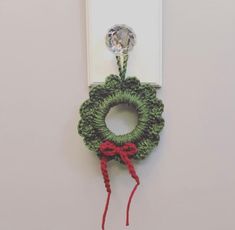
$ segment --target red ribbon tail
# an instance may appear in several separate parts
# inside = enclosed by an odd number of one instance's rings
[[[135,192],[136,192],[137,188],[139,185],[139,183],[137,183],[133,189],[130,195],[127,206],[126,213],[126,226],[129,226],[129,213],[131,202]]]
[[[106,158],[102,158],[100,162],[101,164],[101,169],[104,180],[105,186],[108,194],[105,207],[103,214],[102,221],[102,230],[104,230],[105,229],[105,225],[106,219],[107,214],[110,200],[111,192],[110,182],[107,168],[107,160]]]
[[[105,228],[106,217],[109,205],[110,200],[111,192],[108,192],[108,194],[106,202],[105,209],[103,214],[102,223],[102,230],[106,229]]]
[[[137,175],[134,167],[131,161],[128,157],[129,156],[123,155],[121,155],[122,159],[127,166],[130,173],[133,178],[135,179],[136,183],[136,184],[131,193],[128,201],[126,212],[126,226],[129,226],[129,215],[131,202],[134,195],[140,183],[138,175]]]

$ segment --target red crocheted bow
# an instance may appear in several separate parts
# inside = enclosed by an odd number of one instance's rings
[[[130,225],[129,224],[129,211],[132,198],[137,188],[140,183],[139,178],[131,161],[129,158],[130,157],[138,152],[138,150],[135,144],[130,142],[126,143],[122,146],[118,146],[113,143],[109,141],[104,141],[104,142],[100,144],[99,150],[101,154],[101,169],[103,176],[106,189],[108,193],[108,195],[103,216],[102,225],[102,229],[104,230],[105,222],[109,204],[111,192],[110,181],[108,173],[107,166],[108,157],[119,155],[121,159],[128,168],[129,172],[136,182],[136,184],[129,198],[126,213],[126,226]]]

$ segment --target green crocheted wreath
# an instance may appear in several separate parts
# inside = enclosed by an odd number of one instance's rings
[[[81,119],[78,126],[78,131],[80,135],[84,137],[85,144],[101,158],[99,148],[104,141],[108,140],[119,146],[129,142],[133,143],[137,146],[138,152],[131,158],[138,159],[143,159],[152,151],[155,146],[157,146],[160,138],[159,134],[164,125],[164,121],[162,117],[164,106],[161,100],[156,97],[156,87],[149,84],[141,83],[137,78],[133,77],[122,78],[122,77],[115,75],[111,75],[106,78],[105,84],[95,86],[89,93],[90,98],[83,103],[80,109]],[[105,118],[111,108],[119,104],[128,104],[134,106],[138,114],[138,124],[132,132],[122,135],[116,135],[108,129],[105,122]],[[114,159],[122,163],[122,161],[119,155],[109,156],[109,160]]]

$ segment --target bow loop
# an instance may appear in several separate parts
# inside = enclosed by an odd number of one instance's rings
[[[107,141],[105,141],[100,145],[99,150],[103,155],[104,156],[113,156],[117,155],[117,154],[121,156],[123,155],[127,156],[131,156],[137,153],[137,148],[135,144],[130,142],[123,144],[125,145],[119,146],[115,145],[113,142]]]
[[[122,146],[122,151],[123,151],[129,156],[131,156],[137,153],[138,150],[137,149],[136,145],[133,143],[129,142],[125,144]]]
[[[104,156],[115,156],[117,153],[117,148],[116,148],[117,146],[113,143],[109,141],[105,141],[100,145],[99,150]]]

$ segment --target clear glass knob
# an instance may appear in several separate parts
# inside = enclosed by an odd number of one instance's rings
[[[106,36],[106,44],[108,48],[118,56],[128,54],[129,51],[132,50],[136,42],[136,36],[133,30],[129,27],[125,25],[114,25],[108,32]]]

